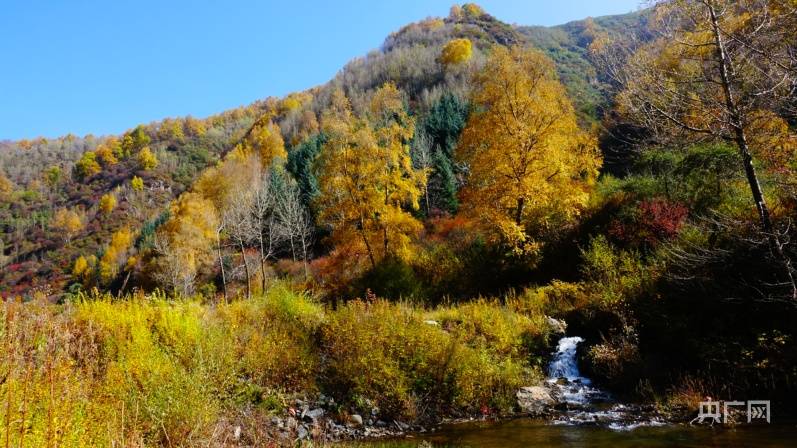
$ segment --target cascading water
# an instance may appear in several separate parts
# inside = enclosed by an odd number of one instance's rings
[[[548,375],[547,384],[560,403],[566,404],[567,410],[557,417],[552,423],[557,424],[601,424],[616,430],[629,430],[641,426],[662,426],[665,422],[656,416],[644,416],[637,407],[612,402],[610,395],[598,388],[592,386],[592,381],[588,378],[581,376],[576,358],[578,345],[585,341],[580,336],[562,337],[557,344],[557,348],[548,367]]]
[[[574,405],[585,405],[595,401],[605,401],[609,398],[606,393],[591,386],[591,380],[580,375],[576,358],[578,344],[585,340],[575,335],[574,337],[564,337],[559,340],[556,351],[548,369],[548,384],[557,391],[563,402]]]

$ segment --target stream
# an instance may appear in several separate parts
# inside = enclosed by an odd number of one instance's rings
[[[576,358],[577,346],[584,340],[579,337],[563,337],[558,343],[549,365],[546,383],[564,409],[550,418],[520,418],[496,422],[481,421],[444,425],[432,433],[416,434],[397,440],[363,442],[353,445],[372,448],[451,447],[519,448],[524,447],[705,447],[797,447],[797,428],[796,424],[742,425],[734,427],[708,427],[669,423],[637,407],[616,402],[610,394],[593,385],[591,380],[581,375]]]

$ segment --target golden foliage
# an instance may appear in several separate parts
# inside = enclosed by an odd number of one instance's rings
[[[114,193],[108,193],[103,195],[100,199],[98,204],[100,212],[104,215],[107,216],[111,214],[115,208],[117,204],[117,199]]]
[[[471,41],[465,37],[460,39],[454,39],[450,41],[443,47],[440,59],[441,63],[447,66],[460,64],[466,62],[471,59],[473,50]]]
[[[217,212],[225,209],[232,193],[239,187],[244,189],[255,182],[261,172],[259,164],[259,156],[255,154],[248,154],[239,148],[230,153],[223,161],[216,166],[206,169],[195,183],[193,191],[212,202]]]
[[[212,248],[218,223],[218,217],[215,207],[211,201],[194,192],[189,192],[181,195],[170,207],[171,217],[161,228],[156,237],[156,248],[159,254],[156,267],[160,281],[172,287],[176,293],[190,294],[198,270],[207,263],[211,262],[213,258]]]
[[[144,182],[142,178],[137,176],[133,176],[131,180],[131,188],[135,191],[143,191],[144,187]]]
[[[461,6],[455,4],[450,8],[449,19],[455,21],[461,20],[464,16],[464,14],[463,10]]]
[[[112,235],[111,241],[105,250],[100,261],[99,270],[101,280],[106,283],[114,279],[118,272],[119,266],[127,260],[127,253],[133,241],[133,236],[129,228],[122,228]]]
[[[188,133],[189,134],[196,137],[201,137],[205,135],[207,131],[206,125],[202,120],[198,120],[190,116],[185,119],[185,127]]]
[[[68,241],[84,228],[84,220],[82,214],[66,208],[60,208],[55,214],[51,223],[52,227],[57,230],[60,231],[66,241]]]
[[[405,209],[417,209],[419,196],[426,179],[425,173],[412,168],[408,143],[414,133],[414,121],[405,111],[400,93],[394,84],[386,84],[375,93],[370,108],[370,119],[354,116],[348,100],[340,90],[334,93],[330,109],[323,116],[322,127],[327,139],[319,159],[320,171],[319,184],[321,192],[318,199],[319,219],[333,227],[333,239],[339,244],[352,247],[352,253],[367,254],[373,267],[378,260],[390,255],[408,258],[411,237],[420,231],[422,225]]]
[[[95,150],[96,155],[103,164],[107,166],[115,165],[118,161],[117,157],[114,153],[111,147],[101,144]]]
[[[252,152],[259,155],[262,168],[266,168],[272,164],[275,159],[283,159],[287,157],[282,136],[279,127],[269,120],[267,121],[263,120],[254,124],[247,136],[235,149],[232,153],[237,153],[239,158],[246,158],[248,154]]]
[[[82,278],[89,273],[90,267],[88,262],[86,258],[81,255],[75,261],[73,266],[72,273],[73,277],[78,278]]]
[[[468,16],[476,18],[481,17],[485,13],[483,9],[478,5],[474,3],[467,3],[462,6],[462,11]]]
[[[158,130],[158,135],[160,139],[168,141],[184,142],[185,136],[183,129],[183,122],[179,119],[166,118],[162,121]]]
[[[158,166],[159,161],[156,156],[152,152],[148,146],[146,146],[137,154],[137,160],[141,169],[144,170],[151,170]]]
[[[751,136],[749,143],[754,155],[761,161],[766,168],[776,172],[794,169],[793,163],[797,154],[797,136],[791,130],[785,119],[770,111],[762,111],[752,112],[748,130]]]
[[[80,178],[84,179],[95,175],[101,172],[101,168],[97,160],[97,154],[92,151],[86,151],[75,165],[76,173]]]
[[[472,99],[478,110],[470,118],[457,150],[457,157],[469,166],[469,177],[462,195],[465,213],[475,218],[487,232],[519,252],[532,252],[539,247],[534,238],[534,231],[548,229],[556,223],[576,217],[587,202],[592,180],[597,176],[601,161],[595,138],[579,129],[573,108],[555,74],[552,62],[538,51],[530,49],[496,47],[483,71],[476,77],[476,86]]]
[[[0,171],[0,196],[9,194],[14,191],[14,186],[12,182]]]

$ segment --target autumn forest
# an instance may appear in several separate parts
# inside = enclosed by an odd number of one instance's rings
[[[390,34],[379,49],[349,62],[326,84],[202,118],[182,117],[141,124],[120,135],[0,141],[0,379],[0,446],[266,446],[367,437],[369,425],[395,421],[401,432],[449,419],[518,416],[517,390],[543,383],[551,351],[564,333],[585,339],[577,356],[583,371],[618,398],[649,405],[672,422],[690,417],[704,397],[770,396],[786,412],[797,393],[797,282],[794,220],[797,216],[797,5],[791,0],[659,0],[633,14],[584,19],[551,28],[503,24],[476,4],[454,5],[446,18],[427,18]],[[322,424],[296,401],[321,409],[330,422]]]

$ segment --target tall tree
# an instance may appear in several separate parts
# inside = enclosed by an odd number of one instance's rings
[[[468,104],[450,92],[445,92],[419,124],[413,144],[414,156],[417,164],[422,161],[422,166],[429,168],[429,177],[424,199],[427,215],[433,207],[453,213],[457,212],[458,204],[457,195],[459,186],[459,182],[457,178],[458,172],[453,161],[454,151],[468,118]]]
[[[156,262],[155,277],[162,283],[170,287],[175,294],[189,295],[193,292],[194,282],[200,269],[213,260],[213,248],[219,219],[214,204],[197,193],[189,192],[181,195],[170,207],[170,217],[161,227],[155,237],[155,249],[159,256]]]
[[[463,133],[457,152],[458,159],[468,166],[469,174],[462,195],[464,212],[476,219],[489,234],[501,240],[519,253],[531,253],[540,246],[534,237],[535,230],[545,230],[578,214],[587,201],[591,182],[596,176],[601,163],[595,139],[578,128],[574,110],[554,70],[553,63],[539,51],[518,47],[495,47],[483,70],[476,77],[472,102],[475,108]]]
[[[296,253],[300,250],[305,272],[307,276],[307,264],[309,247],[312,241],[313,229],[312,221],[309,212],[302,201],[300,189],[296,181],[285,176],[282,187],[276,196],[275,210],[276,220],[278,224],[278,232],[281,236],[281,239],[289,242],[293,259],[296,260]]]
[[[425,173],[413,169],[410,156],[408,143],[414,131],[414,122],[406,113],[400,93],[394,85],[386,84],[374,94],[368,117],[355,117],[348,100],[341,91],[334,92],[331,108],[323,115],[322,126],[327,140],[319,157],[320,171],[319,183],[320,193],[317,202],[321,222],[332,226],[332,239],[341,246],[359,241],[373,268],[380,259],[390,255],[402,257],[408,256],[410,237],[420,231],[421,225],[406,209],[418,209],[418,202],[425,179]]]
[[[791,286],[793,299],[797,299],[797,287],[791,262],[784,251],[782,238],[774,227],[755,161],[770,159],[790,137],[788,125],[775,113],[792,104],[797,81],[797,65],[794,58],[794,37],[785,36],[783,26],[796,17],[794,3],[783,0],[663,0],[656,2],[655,26],[660,37],[652,42],[632,47],[608,46],[598,51],[621,91],[617,98],[619,113],[648,130],[659,143],[707,141],[722,141],[732,143],[739,152],[742,166],[757,211],[761,229],[768,237],[773,254],[783,263]]]

